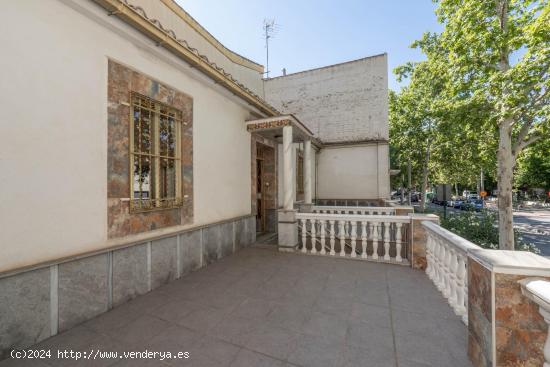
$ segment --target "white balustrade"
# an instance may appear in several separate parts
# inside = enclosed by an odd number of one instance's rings
[[[409,216],[381,215],[342,214],[310,213],[297,213],[297,218],[300,226],[301,234],[300,252],[305,253],[333,256],[398,263],[403,263],[407,256],[403,254],[407,248],[408,235],[406,230],[410,222]]]
[[[447,299],[456,314],[460,316],[466,325],[468,321],[467,309],[468,293],[467,266],[467,256],[468,250],[480,247],[451,232],[430,221],[424,221],[422,224],[426,230],[427,236],[426,256],[427,262],[426,274],[433,282],[437,288]]]
[[[347,214],[370,215],[395,215],[396,211],[395,208],[389,207],[365,207],[343,206],[313,206],[311,210],[312,213],[325,214]]]

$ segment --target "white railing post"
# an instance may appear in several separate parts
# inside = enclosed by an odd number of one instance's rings
[[[463,321],[467,322],[467,310],[465,306],[465,302],[467,299],[466,283],[467,279],[464,278],[467,276],[466,269],[466,257],[459,253],[457,264],[457,292],[456,307],[455,312],[462,317]]]
[[[384,236],[383,234],[384,242],[384,260],[389,261],[390,259],[390,223],[388,222],[384,222]]]
[[[457,285],[456,274],[458,270],[457,266],[458,262],[456,251],[452,247],[450,250],[449,277],[449,292],[448,301],[450,306],[455,310],[457,305],[456,306],[457,298]]]
[[[402,238],[402,234],[401,230],[402,226],[402,223],[396,223],[396,234],[395,238],[396,246],[396,261],[398,262],[402,262],[402,258],[401,254],[402,248],[402,242],[401,244]]]
[[[307,219],[301,219],[302,235],[302,247],[301,252],[303,253],[307,253],[307,247],[306,249],[307,239]]]
[[[376,260],[379,256],[378,255],[378,224],[375,222],[373,222],[372,225],[372,229],[373,229],[372,233],[373,239],[373,250],[372,259]]]
[[[316,219],[312,219],[310,220],[311,224],[311,248],[310,252],[313,254],[316,254],[317,250],[316,249],[316,225],[317,221]]]
[[[362,253],[361,257],[364,259],[368,258],[367,257],[367,223],[366,221],[362,221],[361,224],[361,231],[362,229],[361,235]]]
[[[351,232],[350,236],[351,240],[351,257],[353,258],[357,257],[356,250],[357,230],[357,223],[356,221],[352,221],[351,224]]]
[[[329,221],[330,225],[330,255],[334,256],[335,254],[335,220],[331,220]]]
[[[320,238],[321,248],[320,253],[321,255],[325,255],[326,254],[325,243],[326,225],[326,221],[324,220],[319,220],[320,224]]]
[[[340,256],[345,256],[345,242],[346,236],[345,227],[346,221],[342,220],[339,220],[339,225],[340,245]]]

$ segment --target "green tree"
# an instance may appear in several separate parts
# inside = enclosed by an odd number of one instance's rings
[[[433,69],[446,73],[451,80],[446,85],[445,95],[449,105],[486,105],[488,117],[481,122],[483,130],[496,132],[498,136],[498,146],[496,150],[497,166],[499,225],[499,244],[501,249],[514,249],[512,198],[512,187],[515,162],[524,148],[541,139],[549,139],[550,112],[549,88],[550,56],[550,6],[547,0],[436,0],[438,20],[445,26],[443,32],[435,38],[433,34],[427,34],[415,44],[425,52]],[[490,152],[491,144],[485,147]]]
[[[541,188],[547,191],[550,190],[550,139],[542,140],[526,148],[519,156],[517,162],[515,176],[515,186],[518,188],[524,187],[533,188]]]

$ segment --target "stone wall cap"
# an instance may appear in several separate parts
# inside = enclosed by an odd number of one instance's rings
[[[527,278],[519,281],[522,288],[522,293],[530,299],[545,309],[550,311],[550,282],[548,279],[534,278]]]
[[[469,251],[469,256],[478,261],[495,272],[510,274],[517,274],[550,276],[550,260],[531,252],[523,251],[500,250],[484,249],[474,249]]]
[[[410,213],[407,215],[413,219],[423,219],[430,220],[439,219],[439,217],[437,215],[433,214],[412,213]]]
[[[469,251],[474,250],[481,249],[479,246],[452,232],[442,227],[438,224],[431,221],[426,220],[421,223],[424,227],[441,238],[445,241],[452,244],[455,248],[460,250],[465,253]]]

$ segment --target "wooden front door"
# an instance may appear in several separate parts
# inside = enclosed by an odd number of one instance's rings
[[[265,183],[264,176],[264,161],[263,156],[258,155],[256,162],[256,175],[257,181],[256,188],[257,190],[256,195],[257,207],[256,224],[257,232],[265,232],[265,222],[266,218],[265,205],[264,184]]]

